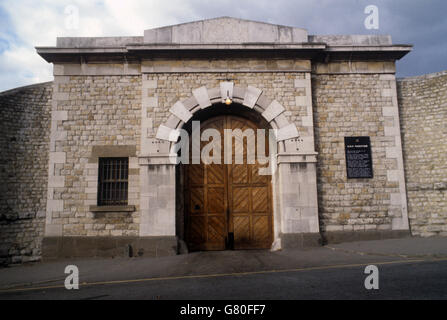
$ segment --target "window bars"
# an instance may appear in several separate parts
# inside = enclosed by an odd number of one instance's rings
[[[105,206],[128,205],[128,158],[99,158],[99,165],[98,188],[98,206]]]

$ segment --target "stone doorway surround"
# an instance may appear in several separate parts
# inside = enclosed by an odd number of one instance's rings
[[[139,158],[141,191],[140,204],[141,210],[140,237],[176,236],[176,178],[174,145],[178,140],[181,128],[199,111],[223,102],[228,96],[234,102],[260,114],[276,132],[278,151],[272,158],[276,163],[276,169],[272,179],[273,201],[274,239],[272,250],[290,247],[300,247],[314,245],[319,245],[320,239],[318,214],[316,168],[317,154],[314,150],[314,136],[302,137],[295,123],[291,123],[284,113],[285,109],[279,101],[272,100],[264,94],[261,89],[251,86],[243,87],[224,80],[219,87],[209,88],[203,86],[194,90],[188,99],[174,103],[169,111],[171,115],[168,120],[157,128],[156,138],[144,138],[148,129],[144,124],[151,124],[147,116],[144,100],[142,110],[142,154]],[[306,96],[301,97],[308,109],[308,116],[302,118],[302,125],[313,127],[312,114],[310,73],[306,73],[305,79],[296,79],[295,87],[306,89]],[[146,84],[143,80],[143,87],[155,86],[154,82]]]

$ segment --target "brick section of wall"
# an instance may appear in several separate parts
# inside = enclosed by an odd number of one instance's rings
[[[447,71],[439,73],[411,78],[402,79],[398,80],[398,92],[405,164],[405,169],[407,185],[409,216],[413,235],[428,236],[440,235],[447,236]]]
[[[399,176],[399,161],[397,155],[387,155],[387,150],[400,149],[400,140],[394,134],[390,134],[392,128],[398,128],[397,118],[385,112],[385,108],[397,108],[393,100],[396,96],[391,77],[377,74],[348,74],[344,75],[315,75],[313,79],[313,102],[316,148],[318,154],[318,184],[319,212],[322,231],[348,231],[393,230],[399,229],[406,213],[400,198],[393,200],[392,195],[401,195],[401,187],[405,187],[403,180],[403,170]],[[371,137],[374,179],[347,179],[344,140],[344,136],[367,136]]]
[[[47,229],[50,225],[52,230],[47,230],[45,235],[56,236],[137,236],[139,228],[139,169],[137,156],[140,148],[141,86],[141,76],[73,76],[69,77],[55,77],[56,91],[53,112],[66,112],[66,118],[55,119],[58,132],[64,132],[64,139],[54,141],[54,155],[65,154],[62,165],[58,161],[54,161],[54,177],[61,176],[61,184],[52,186],[49,196],[53,202],[62,204],[47,207],[47,211],[51,213],[51,219],[47,218]],[[90,211],[90,205],[97,205],[98,155],[92,160],[93,146],[133,146],[137,153],[129,159],[129,181],[128,204],[137,207],[135,212],[119,212],[95,213]]]
[[[49,131],[52,89],[52,83],[43,83],[0,93],[0,226],[0,264],[16,263],[40,260],[41,250],[41,242],[44,230],[47,188]]]

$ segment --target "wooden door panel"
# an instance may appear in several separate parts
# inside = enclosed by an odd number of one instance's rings
[[[232,205],[231,207],[232,213],[250,212],[249,203],[249,192],[248,188],[244,187],[239,187],[233,186],[232,191]]]
[[[225,242],[226,232],[226,216],[221,215],[223,216],[209,216],[208,219],[208,242],[220,243]]]
[[[203,185],[204,183],[204,166],[199,164],[190,164],[188,168],[188,178],[187,185]]]
[[[225,177],[225,167],[224,165],[220,165],[212,164],[213,165],[208,165],[204,168],[206,168],[206,176],[207,176],[206,180],[206,184],[218,184],[223,185],[225,182],[224,175]]]
[[[247,213],[247,215],[233,215],[233,227],[235,247],[237,247],[238,244],[243,243],[249,243],[250,241],[250,217]]]
[[[264,167],[265,168],[267,166],[263,166],[256,164],[258,165],[252,165],[250,166],[251,174],[251,183],[256,184],[268,184],[270,181],[270,175],[260,175],[259,173],[259,169]]]
[[[248,172],[247,167],[247,165],[236,164],[232,164],[234,165],[231,165],[231,173],[232,183],[235,184],[245,184],[249,182]]]
[[[223,187],[209,187],[207,191],[207,192],[208,214],[213,213],[221,214],[225,214],[225,188]]]
[[[201,243],[205,242],[206,238],[206,217],[204,216],[190,216],[188,220],[189,220],[188,237],[190,242],[193,243]]]
[[[203,187],[191,187],[190,190],[190,210],[191,214],[199,214],[204,212],[204,206],[205,208],[204,201],[204,192]]]
[[[269,218],[266,214],[266,216],[254,216],[253,219],[253,227],[252,225],[253,233],[253,241],[256,243],[267,243],[269,239],[269,232],[270,226],[269,222]]]
[[[269,209],[268,202],[269,198],[268,193],[268,187],[266,186],[264,187],[252,187],[251,190],[252,198],[251,196],[252,206],[252,212],[255,213],[268,213]]]
[[[247,138],[240,140],[237,148],[236,138],[232,138],[232,164],[189,165],[186,170],[185,187],[185,199],[190,202],[187,211],[187,240],[190,250],[223,250],[227,239],[232,231],[234,238],[234,249],[243,249],[269,248],[273,239],[272,233],[271,176],[259,175],[260,164],[247,164]],[[222,116],[206,121],[202,126],[202,130],[213,128],[220,132],[222,140],[222,163],[224,158],[223,153],[224,149],[223,145],[224,129],[239,129],[243,132],[250,128],[256,134],[257,125],[248,120],[233,116]],[[235,152],[242,152],[244,164],[235,164]],[[202,147],[210,142],[201,142]],[[268,154],[268,143],[266,143],[266,154]]]

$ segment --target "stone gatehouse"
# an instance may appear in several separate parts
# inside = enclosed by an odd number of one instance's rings
[[[310,35],[302,29],[226,17],[146,30],[144,36],[100,38],[58,38],[56,47],[37,47],[37,53],[54,66],[54,82],[7,91],[0,94],[2,130],[1,176],[3,180],[0,203],[1,257],[13,262],[62,257],[138,255],[165,255],[194,250],[250,249],[255,248],[274,249],[319,245],[328,242],[399,237],[413,235],[445,235],[447,231],[447,174],[446,161],[445,130],[433,137],[432,132],[441,128],[446,117],[446,74],[396,81],[396,62],[413,49],[410,45],[393,45],[390,36],[326,36]],[[274,130],[274,145],[269,147],[271,175],[260,175],[260,163],[226,164],[177,164],[180,155],[176,148],[182,132],[191,133],[193,121],[199,121],[202,130],[210,129],[223,134],[226,129]],[[215,140],[202,137],[202,145]],[[427,98],[426,91],[437,89]]]

